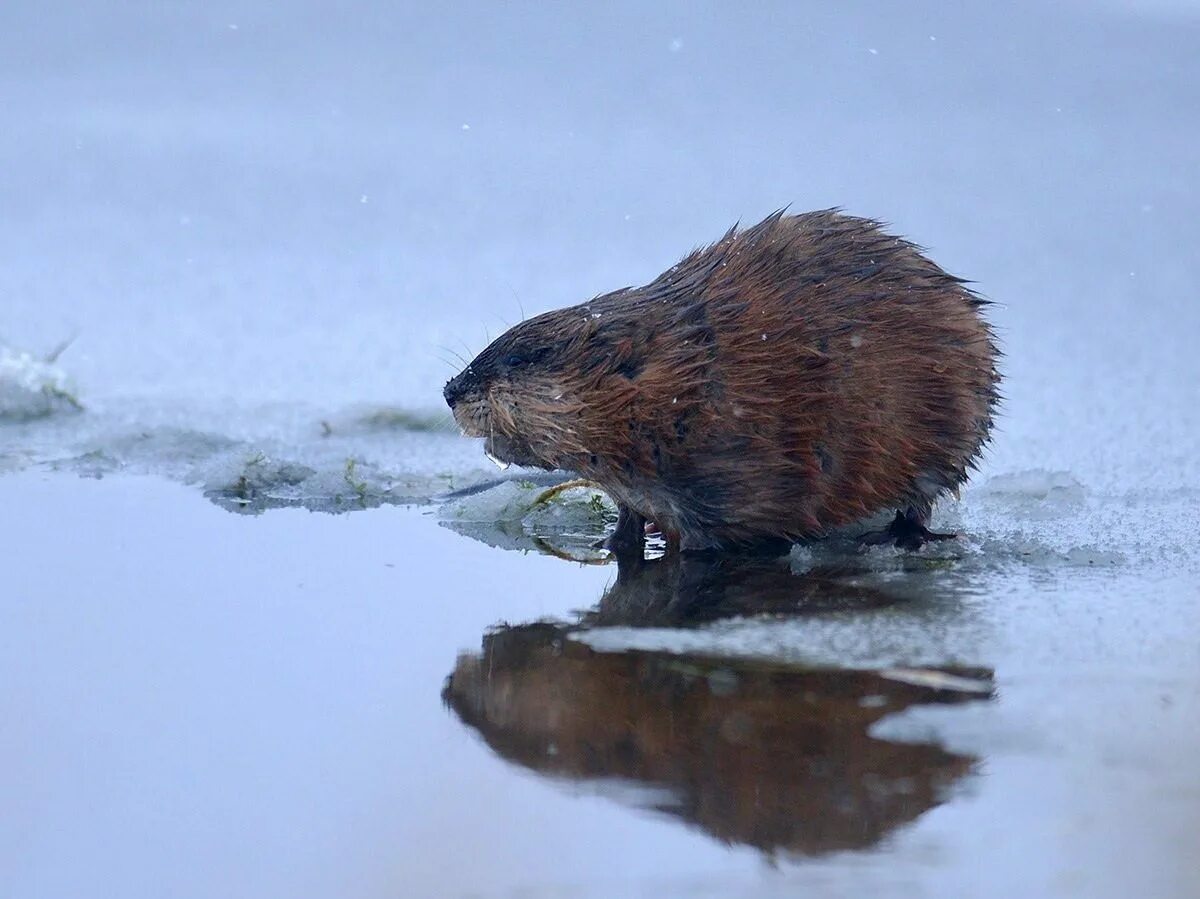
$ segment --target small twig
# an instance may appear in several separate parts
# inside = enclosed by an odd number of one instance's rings
[[[545,490],[531,502],[531,507],[542,505],[564,491],[575,488],[589,488],[603,492],[603,488],[595,482],[587,479],[578,478],[561,483]]]
[[[44,361],[49,364],[55,363],[58,359],[74,342],[79,335],[76,333],[62,341],[44,357]]]

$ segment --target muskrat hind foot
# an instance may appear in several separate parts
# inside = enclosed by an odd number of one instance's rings
[[[886,528],[865,533],[859,537],[859,543],[867,546],[893,544],[898,548],[913,551],[919,550],[925,543],[957,539],[957,534],[932,532],[926,527],[925,518],[912,508],[903,513],[898,511],[894,519]]]

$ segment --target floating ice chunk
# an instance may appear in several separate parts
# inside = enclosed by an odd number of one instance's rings
[[[890,668],[880,671],[881,677],[902,683],[936,690],[987,695],[995,688],[989,680],[966,677],[935,669],[913,668]]]
[[[616,508],[606,495],[589,485],[567,482],[567,486],[546,484],[544,478],[535,476],[536,480],[517,479],[505,481],[482,491],[451,497],[440,507],[439,516],[444,526],[493,546],[526,551],[552,546],[579,559],[602,557],[594,544],[616,517]]]
[[[1062,471],[1027,470],[994,476],[987,481],[983,489],[987,494],[1018,500],[1072,504],[1082,502],[1086,494],[1085,488],[1071,473]]]
[[[533,524],[553,522],[588,528],[594,527],[615,514],[615,507],[605,494],[590,485],[573,481],[565,482],[567,486],[546,484],[542,479],[518,479],[504,481],[485,490],[452,497],[441,507],[440,514],[443,521],[505,522]]]
[[[0,420],[21,421],[45,417],[61,412],[78,411],[82,408],[75,396],[74,389],[66,373],[51,360],[37,358],[29,353],[16,351],[8,347],[0,346]]]
[[[248,502],[258,495],[283,498],[317,473],[311,468],[286,460],[276,460],[257,450],[239,448],[216,457],[194,469],[188,480],[199,483],[207,494],[223,494],[243,498]]]
[[[352,456],[331,465],[327,459],[318,469],[291,459],[273,457],[262,451],[243,446],[217,456],[194,468],[187,480],[201,485],[207,497],[226,508],[236,511],[257,513],[270,508],[297,506],[316,511],[339,512],[403,502],[409,498],[395,492],[397,485],[396,479],[376,466]]]

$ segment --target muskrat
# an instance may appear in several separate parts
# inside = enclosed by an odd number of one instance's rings
[[[998,395],[998,349],[981,309],[987,302],[905,240],[886,233],[880,223],[832,209],[792,215],[780,211],[744,231],[735,226],[714,244],[694,251],[643,288],[625,288],[523,321],[496,339],[445,386],[444,395],[465,434],[486,438],[486,449],[496,460],[575,472],[595,482],[615,500],[621,516],[609,544],[616,550],[641,552],[646,521],[655,522],[673,549],[784,549],[884,511],[898,510],[888,528],[862,535],[864,541],[917,549],[927,541],[954,537],[927,529],[933,501],[964,482],[988,439]]]

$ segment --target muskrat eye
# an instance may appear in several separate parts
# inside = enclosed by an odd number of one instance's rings
[[[539,348],[534,350],[513,352],[504,357],[503,364],[509,368],[518,368],[533,364],[542,361],[551,351],[546,348]]]

